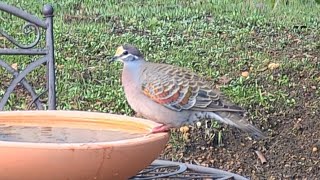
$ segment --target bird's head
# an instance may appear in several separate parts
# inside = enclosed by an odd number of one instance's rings
[[[111,60],[110,62],[119,61],[123,62],[124,63],[132,62],[136,61],[140,61],[144,59],[142,54],[137,48],[132,45],[128,44],[126,44],[118,47],[114,56]]]

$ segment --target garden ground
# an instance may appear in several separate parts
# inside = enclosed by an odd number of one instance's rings
[[[121,64],[109,65],[106,60],[112,57],[117,46],[124,43],[134,44],[140,48],[148,60],[172,64],[189,68],[207,77],[231,99],[248,110],[250,121],[269,135],[267,140],[254,140],[239,130],[230,127],[209,122],[179,130],[173,130],[171,139],[160,158],[197,164],[218,168],[256,179],[315,179],[320,177],[320,85],[320,6],[312,1],[297,1],[286,4],[281,2],[274,10],[270,4],[257,1],[200,0],[186,1],[165,0],[139,1],[116,1],[112,0],[103,2],[91,0],[87,1],[67,0],[51,2],[55,8],[54,27],[57,71],[58,109],[95,111],[130,115],[134,115],[123,95],[120,79]],[[6,110],[26,109],[31,98],[18,86],[10,99]],[[40,16],[42,7],[47,2],[41,1],[21,1],[7,0],[8,3]],[[1,28],[12,34],[16,33],[24,22],[0,12],[0,20],[7,23],[1,23]],[[31,73],[28,78],[36,87],[38,92],[43,91],[45,79],[42,68]],[[12,57],[0,57],[21,69],[33,58],[27,59]],[[0,95],[3,95],[11,77],[0,68]],[[0,47],[11,47],[10,43],[0,37]],[[262,164],[255,151],[262,153],[268,162]],[[31,42],[33,37],[23,38],[20,32],[18,39],[25,42]]]

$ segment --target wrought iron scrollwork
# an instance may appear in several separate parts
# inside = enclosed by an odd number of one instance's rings
[[[36,36],[36,37],[33,42],[29,43],[31,44],[24,45],[20,43],[15,39],[11,36],[1,29],[0,30],[0,34],[2,34],[5,38],[18,47],[23,49],[27,49],[32,48],[37,45],[41,37],[41,35],[39,27],[36,25],[31,23],[27,23],[22,27],[22,31],[26,36],[28,35],[32,32],[34,32]]]
[[[0,100],[0,111],[3,109],[15,87],[20,83],[25,87],[32,97],[31,105],[33,102],[39,110],[44,109],[44,108],[38,99],[43,93],[37,95],[34,90],[25,78],[27,74],[42,64],[46,64],[47,68],[47,88],[44,92],[48,91],[48,109],[52,110],[56,109],[55,79],[54,55],[53,34],[53,9],[51,5],[45,5],[43,8],[43,14],[46,18],[42,20],[33,15],[26,12],[13,6],[0,2],[0,10],[8,13],[18,17],[27,21],[27,23],[22,26],[22,31],[25,36],[27,36],[34,32],[35,36],[32,42],[28,44],[23,44],[11,36],[3,30],[0,29],[0,34],[18,48],[12,49],[4,48],[0,49],[0,55],[44,55],[41,58],[31,63],[23,70],[19,72],[14,69],[6,63],[0,59],[0,66],[4,67],[8,71],[14,76],[10,84],[2,98]],[[46,44],[45,48],[35,49],[41,38],[41,28],[45,29],[45,36]]]
[[[34,102],[38,109],[42,110],[43,108],[42,104],[40,102],[36,93],[32,87],[29,83],[24,77],[21,81],[22,84],[30,94]],[[8,71],[12,74],[13,74],[14,78],[18,78],[19,74],[18,71],[13,68],[2,60],[0,60],[0,66],[2,66]],[[0,109],[2,109],[5,103],[4,103],[9,97],[10,93],[6,93],[3,97],[0,102]],[[2,102],[3,100],[3,104]]]
[[[175,162],[163,160],[155,160],[150,166],[143,170],[135,176],[129,179],[133,180],[137,180],[166,179],[180,179],[187,180],[185,179],[200,180],[248,180],[248,179],[239,175],[217,169],[184,163]]]

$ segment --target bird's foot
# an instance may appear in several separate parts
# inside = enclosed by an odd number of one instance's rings
[[[136,112],[134,116],[138,118],[143,118],[142,114],[137,112]]]
[[[151,132],[152,133],[169,132],[168,131],[170,130],[170,126],[166,125],[160,125],[158,126],[153,128]]]
[[[166,125],[160,125],[156,127],[151,130],[152,131],[148,133],[144,136],[147,136],[151,134],[163,132],[168,132],[170,129],[170,127]]]

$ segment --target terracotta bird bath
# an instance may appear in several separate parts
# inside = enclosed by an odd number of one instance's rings
[[[52,180],[106,180],[127,179],[133,176],[146,167],[158,157],[168,141],[169,137],[169,133],[148,134],[152,128],[160,124],[143,119],[103,113],[72,111],[12,111],[10,112],[0,112],[0,179],[11,180],[31,179]]]

